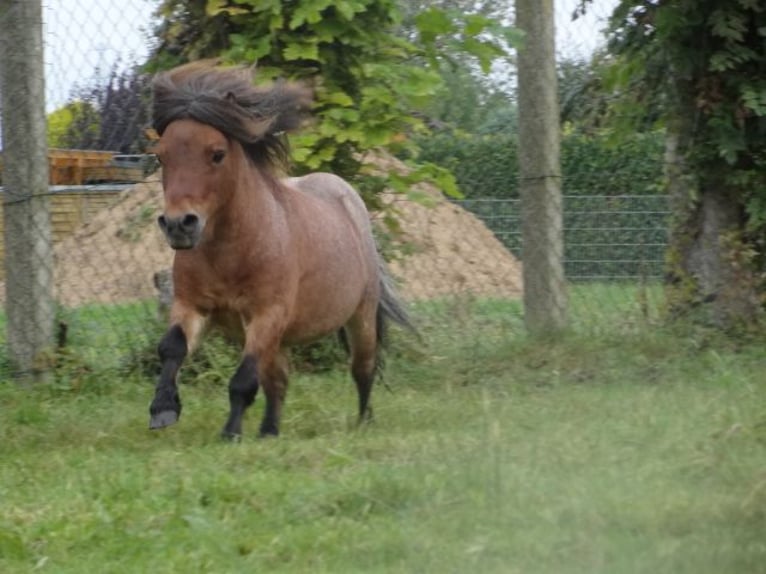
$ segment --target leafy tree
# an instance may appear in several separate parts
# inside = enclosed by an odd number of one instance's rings
[[[590,133],[608,126],[610,106],[613,94],[605,82],[606,68],[608,64],[608,56],[597,52],[588,60],[567,59],[557,62],[559,97],[562,123],[573,125],[585,133]]]
[[[503,53],[503,48],[492,38],[478,38],[481,32],[494,26],[493,22],[479,15],[455,23],[437,9],[429,9],[417,20],[418,43],[395,33],[402,22],[397,0],[299,0],[292,2],[273,0],[164,0],[158,9],[161,23],[155,31],[159,44],[151,63],[153,68],[164,68],[194,59],[216,57],[235,63],[257,64],[259,78],[266,82],[280,77],[311,82],[315,91],[315,123],[311,129],[292,137],[293,155],[299,170],[327,170],[352,178],[360,173],[366,152],[383,146],[395,150],[412,145],[410,135],[424,130],[423,115],[412,112],[422,111],[439,87],[437,40],[447,33],[460,42],[484,65],[493,57]],[[448,191],[455,189],[446,171],[423,164],[409,179],[389,174],[387,180],[368,176],[362,183],[368,202],[374,203],[375,192],[386,183],[402,190],[415,178],[433,178]]]
[[[148,120],[148,79],[135,68],[123,72],[113,69],[105,83],[95,79],[93,84],[81,90],[74,101],[55,111],[49,117],[49,145],[56,147],[108,150],[124,153],[137,153],[144,150],[146,143],[143,132]]]
[[[50,113],[47,118],[47,127],[48,147],[59,148],[82,147],[76,144],[83,140],[96,141],[99,128],[98,113],[90,104],[80,100],[76,100],[68,103]],[[76,137],[73,146],[71,135],[77,132],[81,134]],[[78,128],[73,126],[78,121]]]
[[[516,119],[516,108],[511,96],[476,75],[466,66],[443,66],[440,72],[441,82],[431,101],[423,110],[429,126],[438,131],[448,128],[476,134],[501,133],[515,133]],[[431,137],[427,132],[423,137]]]
[[[148,77],[140,72],[137,67],[123,72],[113,70],[106,84],[94,93],[100,114],[100,131],[98,145],[98,149],[114,150],[123,153],[137,153],[143,151],[147,143],[143,132],[149,121],[149,92]]]
[[[512,0],[489,1],[485,0],[398,0],[403,19],[396,30],[397,35],[426,47],[428,55],[434,56],[453,67],[465,67],[471,69],[476,77],[478,71],[486,72],[495,60],[506,56],[511,46],[520,39],[519,33],[509,26],[509,16],[512,11]],[[467,53],[474,56],[474,60],[466,60]]]
[[[766,261],[766,57],[766,7],[759,0],[676,0],[670,3],[653,0],[621,0],[612,16],[609,49],[615,58],[612,78],[620,96],[618,117],[630,121],[622,126],[623,134],[646,120],[648,114],[656,112],[666,128],[666,177],[674,213],[668,257],[669,300],[676,311],[685,312],[694,308],[710,309],[713,322],[726,328],[742,323],[751,323],[761,317],[764,301]],[[581,9],[585,9],[590,0],[581,0]]]
[[[97,149],[100,131],[100,115],[96,103],[85,98],[81,99],[78,98],[66,106],[62,119],[68,119],[68,124],[59,126],[64,129],[62,133],[56,134],[58,142],[58,147],[74,149]]]

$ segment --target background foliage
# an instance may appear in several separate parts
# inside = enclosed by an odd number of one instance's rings
[[[109,150],[124,153],[137,153],[145,151],[147,141],[143,130],[148,126],[150,100],[149,79],[137,66],[120,71],[116,65],[104,80],[98,74],[89,85],[80,89],[71,102],[48,115],[48,143],[50,147],[61,148]]]
[[[668,187],[672,192],[674,213],[669,258],[673,280],[675,306],[687,309],[709,302],[719,325],[755,322],[766,302],[766,57],[766,6],[754,0],[679,0],[675,2],[656,2],[652,0],[621,0],[611,18],[608,49],[612,59],[605,82],[614,96],[609,114],[614,135],[632,138],[636,130],[656,122],[665,127],[672,143]],[[581,8],[586,10],[589,0],[582,0]]]
[[[589,135],[573,130],[563,136],[561,150],[563,181],[563,192],[567,195],[644,195],[661,193],[663,138],[661,133],[636,134],[634,138],[615,143],[608,134]],[[469,134],[453,131],[444,131],[418,140],[421,159],[444,166],[453,172],[462,193],[468,198],[481,197],[518,198],[517,139],[515,133],[481,134]]]

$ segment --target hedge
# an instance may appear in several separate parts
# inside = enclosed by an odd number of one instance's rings
[[[615,144],[606,136],[569,133],[563,136],[561,144],[561,157],[564,195],[653,195],[661,193],[663,146],[661,133],[637,134],[631,141]],[[443,132],[417,141],[421,151],[418,159],[446,167],[452,171],[465,198],[480,198],[487,197],[510,198],[518,197],[518,177],[516,135],[464,135]]]

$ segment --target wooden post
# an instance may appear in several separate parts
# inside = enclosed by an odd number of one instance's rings
[[[518,85],[520,188],[522,204],[522,250],[525,324],[530,334],[541,335],[556,333],[566,327],[568,300],[563,264],[563,226],[561,188],[559,112],[555,58],[555,33],[553,0],[516,0],[516,26],[525,33],[523,45],[518,52]]]
[[[8,353],[13,367],[19,374],[39,376],[44,368],[43,353],[51,347],[53,339],[54,309],[52,294],[52,274],[53,268],[49,208],[41,0],[0,0],[0,106],[2,113],[3,182],[4,186],[3,201],[5,253],[5,276]]]

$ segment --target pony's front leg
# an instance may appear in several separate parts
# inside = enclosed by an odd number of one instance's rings
[[[266,401],[265,412],[259,431],[261,437],[278,435],[282,404],[284,400],[287,384],[287,361],[282,353],[275,353],[272,357],[265,356],[263,361],[258,361],[254,355],[248,354],[244,357],[229,384],[230,414],[222,432],[222,438],[233,440],[240,439],[242,432],[242,422],[245,411],[254,402],[259,386],[263,386]]]
[[[196,343],[199,334],[204,324],[204,319],[196,313],[181,313],[175,304],[171,317],[180,316],[177,320],[171,319],[171,326],[161,340],[158,346],[158,352],[161,363],[161,371],[154,398],[150,406],[150,429],[159,429],[175,423],[180,416],[182,406],[180,400],[177,385],[177,375],[183,361]]]
[[[229,384],[230,413],[221,435],[224,439],[237,440],[242,436],[242,419],[247,408],[254,402],[259,386],[258,364],[256,357],[252,354],[245,354]]]
[[[246,337],[243,358],[229,385],[230,413],[222,432],[222,438],[238,440],[242,434],[242,422],[245,411],[254,401],[259,387],[263,387],[266,403],[266,413],[260,428],[260,436],[278,436],[279,420],[287,383],[286,361],[280,350],[280,341],[283,325],[281,318],[285,315],[275,308],[269,313],[264,313],[255,318],[245,327]]]

